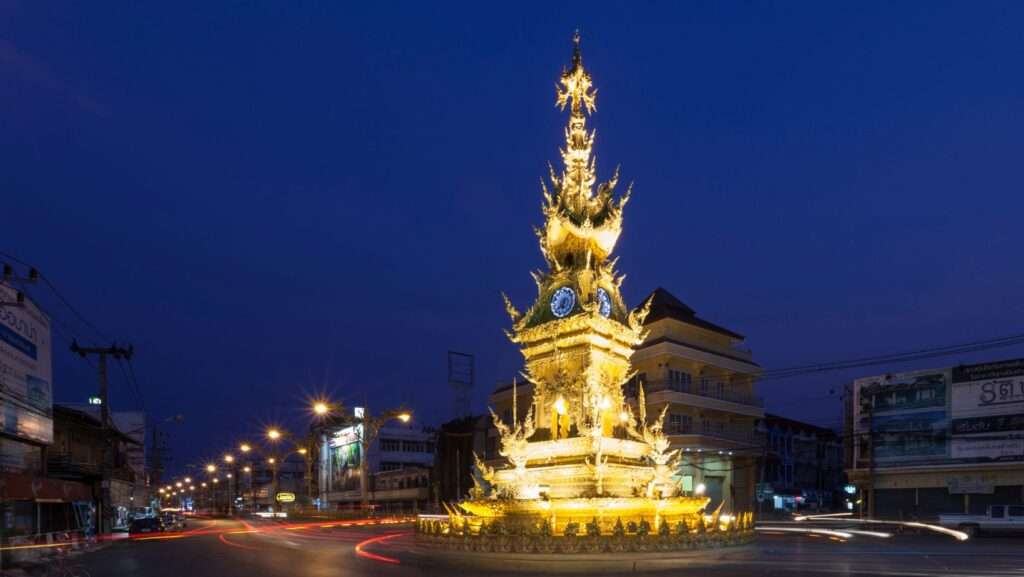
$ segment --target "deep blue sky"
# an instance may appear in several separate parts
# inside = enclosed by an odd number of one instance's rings
[[[631,304],[661,284],[712,320],[746,334],[760,364],[775,367],[947,344],[1021,332],[1024,322],[1021,222],[1024,137],[1024,3],[799,3],[525,4],[436,8],[428,3],[307,3],[76,3],[0,2],[0,249],[38,266],[70,301],[106,335],[136,345],[135,365],[147,410],[158,418],[185,413],[172,441],[178,466],[216,452],[271,421],[299,427],[305,396],[320,391],[382,409],[404,401],[429,425],[449,416],[445,353],[449,348],[477,354],[477,409],[496,380],[510,378],[521,358],[500,332],[507,324],[499,291],[525,307],[535,294],[527,271],[542,264],[530,226],[540,222],[540,178],[557,158],[565,117],[554,108],[554,83],[570,56],[572,31],[582,28],[585,60],[599,89],[595,125],[600,176],[607,178],[617,162],[636,185],[619,251]],[[1021,349],[763,383],[770,411],[835,425],[840,408],[827,389],[858,375],[1023,355]],[[93,368],[63,351],[68,341],[56,336],[56,400],[81,402],[94,388]],[[34,293],[79,340],[95,342],[95,334],[40,286]],[[113,408],[137,407],[135,395],[115,371]]]

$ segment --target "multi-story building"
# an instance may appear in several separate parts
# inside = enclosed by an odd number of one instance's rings
[[[364,490],[361,486],[363,459],[365,459],[367,485],[365,489],[373,507],[411,510],[426,506],[429,497],[427,487],[412,499],[406,492],[392,493],[382,489],[378,494],[373,481],[382,473],[413,469],[410,475],[419,479],[420,469],[429,471],[433,467],[435,448],[435,432],[431,429],[388,423],[380,427],[375,437],[367,439],[370,445],[363,456],[363,425],[357,421],[354,425],[331,427],[320,431],[321,438],[319,491],[321,508],[332,509],[358,508],[362,503]],[[392,478],[401,479],[403,474],[395,473],[381,477],[390,491]],[[404,485],[405,481],[398,481],[395,485]]]
[[[100,418],[89,411],[58,405],[54,405],[54,442],[47,452],[48,477],[69,481],[74,481],[89,487],[90,498],[75,509],[83,528],[90,527],[103,534],[116,529],[127,529],[132,517],[133,509],[148,505],[144,478],[138,478],[126,448],[137,444],[137,440],[121,431],[115,426],[103,426]]]
[[[682,450],[683,458],[679,474],[683,489],[703,485],[713,507],[723,502],[728,510],[751,510],[753,506],[757,459],[761,450],[762,439],[755,430],[756,421],[764,416],[763,401],[754,394],[754,384],[761,371],[749,350],[741,348],[744,339],[742,335],[699,317],[694,310],[663,288],[658,288],[650,296],[650,312],[645,320],[646,338],[636,349],[631,360],[636,375],[626,386],[627,398],[638,399],[641,385],[645,393],[648,415],[656,416],[667,407],[667,414],[664,425],[674,447]]]
[[[842,442],[840,436],[830,429],[767,413],[757,426],[757,431],[765,440],[764,456],[759,474],[758,499],[758,511],[808,509],[817,511],[828,510],[841,507],[845,480]]]
[[[711,509],[724,502],[724,509],[753,510],[758,460],[762,451],[762,438],[756,430],[756,422],[764,416],[763,401],[754,394],[754,384],[761,370],[748,350],[742,349],[743,336],[699,317],[694,310],[660,287],[650,295],[651,307],[644,324],[647,334],[630,359],[635,376],[624,385],[624,395],[635,411],[643,388],[648,421],[656,418],[667,408],[664,426],[673,446],[681,451],[681,465],[676,477],[684,493],[703,492],[711,498]],[[511,424],[515,411],[520,419],[533,402],[533,387],[528,383],[502,383],[491,395],[490,402],[499,418]],[[497,459],[497,431],[492,427],[486,440],[485,453],[490,460]]]
[[[894,518],[932,518],[942,513],[984,513],[988,504],[1024,504],[1024,404],[1024,358],[1004,361],[879,375],[854,380],[846,396],[847,474],[866,515]]]

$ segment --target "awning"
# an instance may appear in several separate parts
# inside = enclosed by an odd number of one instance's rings
[[[93,494],[92,487],[88,484],[73,481],[56,479],[19,474],[2,474],[0,478],[0,497],[4,500],[25,500],[45,502],[64,502],[87,501],[93,500]]]

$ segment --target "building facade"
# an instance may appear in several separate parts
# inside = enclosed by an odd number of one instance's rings
[[[477,415],[448,421],[440,427],[437,434],[437,444],[433,478],[434,491],[438,501],[455,502],[466,497],[469,491],[474,485],[474,464],[477,457],[484,459],[497,457],[493,440],[488,453],[488,434],[492,427],[490,415]]]
[[[363,494],[362,479],[366,478],[366,490],[372,507],[387,510],[420,510],[426,507],[430,498],[429,483],[412,494],[405,490],[407,482],[406,477],[420,479],[422,470],[430,471],[434,463],[436,433],[433,429],[386,423],[380,427],[375,436],[370,436],[368,446],[364,451],[363,424],[358,423],[327,428],[320,432],[319,484],[320,508],[331,510],[357,509],[362,506]],[[401,485],[402,491],[391,491]],[[383,486],[376,486],[378,477]]]
[[[942,513],[983,513],[989,504],[1024,504],[1024,358],[986,363],[888,374],[858,379],[851,384],[846,405],[846,429],[849,446],[847,475],[856,488],[865,515],[890,518],[933,518]]]
[[[830,429],[767,413],[758,423],[757,430],[765,442],[764,456],[762,461],[757,492],[759,511],[794,511],[798,510],[827,511],[844,509],[844,492],[845,478],[842,439]]]
[[[754,394],[754,384],[761,371],[750,351],[742,348],[744,336],[699,317],[695,311],[663,288],[658,288],[648,297],[650,312],[645,321],[646,338],[633,354],[632,361],[636,375],[626,386],[627,397],[638,402],[641,386],[645,394],[648,414],[657,414],[667,409],[665,427],[674,448],[679,448],[683,455],[682,466],[678,474],[683,487],[703,485],[713,508],[722,502],[727,510],[753,510],[757,460],[761,452],[762,438],[756,430],[756,422],[764,416],[763,401]]]

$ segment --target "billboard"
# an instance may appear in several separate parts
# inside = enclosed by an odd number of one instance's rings
[[[360,488],[360,471],[362,456],[361,444],[362,434],[362,424],[346,427],[336,432],[329,441],[330,459],[330,482],[332,491],[343,491],[356,490]]]
[[[952,426],[952,458],[966,462],[1024,461],[1024,358],[1006,361],[955,367],[952,371],[953,390],[951,406]]]
[[[870,377],[853,381],[854,458],[857,467],[883,467],[1024,461],[1024,358],[1004,361]]]
[[[49,319],[26,297],[23,306],[0,306],[0,430],[7,434],[35,442],[48,444],[53,442],[52,415],[52,382],[51,339]],[[0,303],[14,303],[17,298],[17,290],[0,282]]]
[[[865,467],[873,459],[874,466],[881,467],[928,464],[947,460],[949,452],[949,421],[948,406],[950,373],[946,368],[890,374],[859,379],[854,382],[854,449],[856,462]]]

